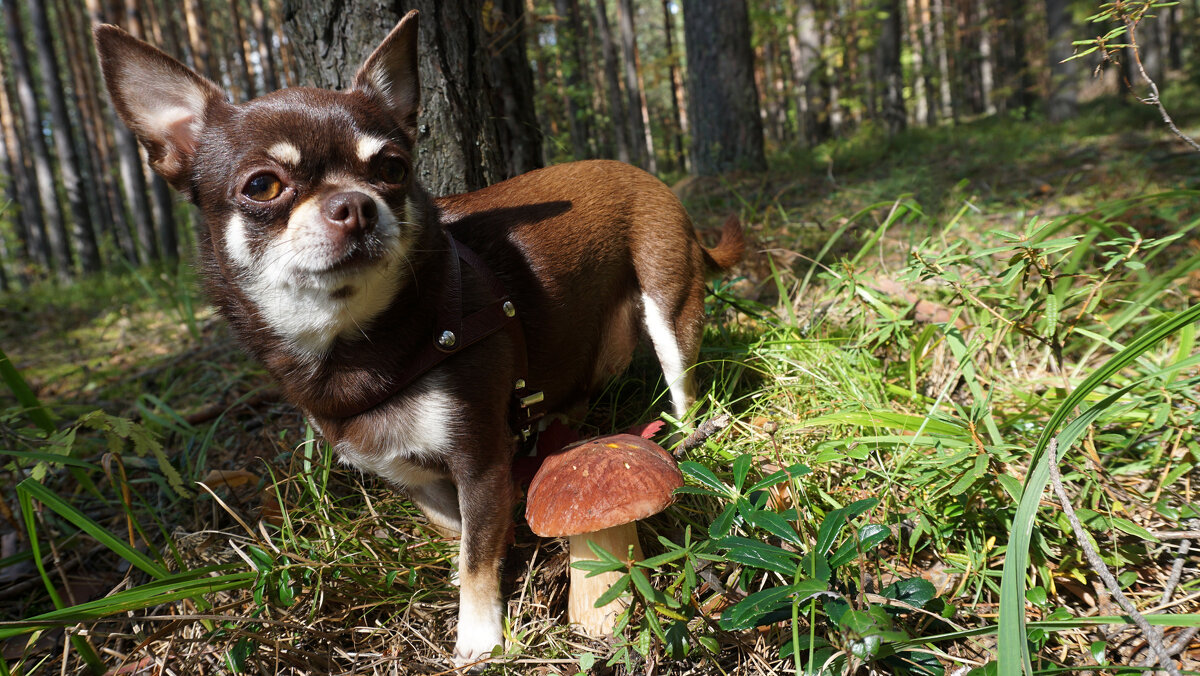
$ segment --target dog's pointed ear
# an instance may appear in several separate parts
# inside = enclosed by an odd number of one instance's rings
[[[410,136],[415,136],[420,94],[420,84],[418,68],[418,11],[412,10],[405,15],[397,25],[360,67],[355,77],[354,88],[375,98],[399,121]]]
[[[186,192],[187,178],[193,155],[215,105],[225,105],[225,97],[217,86],[175,59],[115,26],[104,24],[94,30],[99,59],[111,100],[119,116],[145,147],[152,167],[179,190]]]

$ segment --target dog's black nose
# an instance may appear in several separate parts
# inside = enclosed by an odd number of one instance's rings
[[[378,211],[375,201],[365,193],[354,191],[348,191],[336,194],[326,199],[323,209],[326,220],[333,226],[348,233],[355,232],[369,232],[378,222]]]

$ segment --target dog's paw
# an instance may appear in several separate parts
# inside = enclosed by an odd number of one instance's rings
[[[503,635],[500,627],[487,622],[461,623],[459,629],[453,660],[455,667],[459,668],[478,663],[469,670],[474,671],[481,670],[485,664],[481,662],[491,656],[495,648],[503,648]]]

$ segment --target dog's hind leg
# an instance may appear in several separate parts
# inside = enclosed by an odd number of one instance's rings
[[[704,291],[703,280],[698,279],[685,287],[681,296],[673,298],[654,293],[643,287],[642,296],[643,321],[662,369],[671,396],[673,413],[677,419],[685,420],[696,397],[695,375],[693,369],[698,356],[703,327],[703,309]]]

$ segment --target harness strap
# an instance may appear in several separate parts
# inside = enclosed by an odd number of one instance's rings
[[[507,331],[514,353],[514,377],[509,418],[510,427],[520,441],[528,440],[533,426],[543,415],[543,393],[532,389],[527,385],[528,367],[527,347],[521,321],[516,317],[517,310],[502,283],[482,258],[446,232],[452,255],[448,279],[438,306],[435,333],[411,359],[405,372],[396,376],[384,393],[365,405],[354,407],[337,407],[321,412],[337,418],[349,418],[368,412],[402,391],[440,362],[503,329]],[[460,260],[466,263],[485,283],[494,298],[492,302],[464,317],[462,307],[463,298]]]

